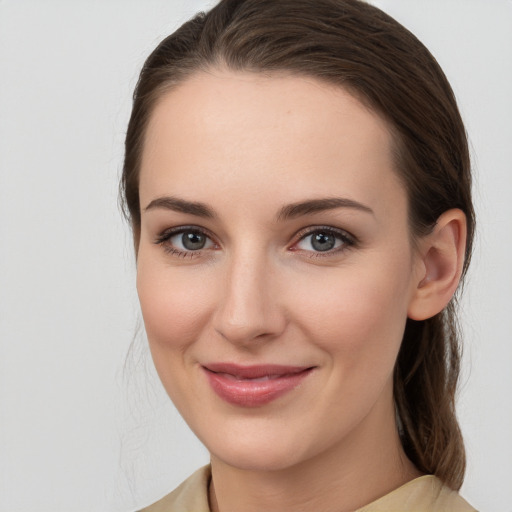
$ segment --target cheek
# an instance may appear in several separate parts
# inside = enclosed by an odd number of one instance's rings
[[[193,370],[194,362],[191,358],[189,349],[200,336],[209,315],[210,305],[209,294],[205,287],[205,277],[199,273],[177,271],[159,261],[143,258],[139,255],[137,274],[137,289],[151,354],[155,368],[164,387],[171,399],[181,411],[187,411],[190,390],[187,384],[190,376],[189,372]]]
[[[157,262],[146,261],[139,257],[137,272],[137,288],[146,330],[151,349],[154,355],[163,350],[168,351],[182,351],[196,339],[198,332],[201,328],[210,303],[203,276],[192,272],[174,272],[168,267]]]
[[[316,279],[314,283],[302,281],[303,291],[295,294],[296,309],[296,318],[311,340],[333,358],[343,362],[343,369],[354,368],[367,368],[360,374],[365,375],[369,369],[379,368],[386,373],[392,369],[401,343],[407,315],[408,280],[403,275],[403,266],[401,271],[394,265],[384,265],[377,271],[372,271],[373,266],[350,269],[337,269],[331,273],[326,281]]]

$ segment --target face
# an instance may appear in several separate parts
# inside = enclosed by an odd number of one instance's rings
[[[385,122],[342,89],[308,78],[292,76],[267,76],[218,70],[196,75],[163,97],[156,107],[147,130],[140,175],[141,227],[138,261],[137,286],[152,356],[162,383],[183,417],[216,459],[240,468],[283,469],[328,453],[346,453],[349,447],[373,443],[386,424],[393,422],[392,375],[411,300],[418,282],[418,267],[409,234],[406,194],[394,171],[390,135]]]

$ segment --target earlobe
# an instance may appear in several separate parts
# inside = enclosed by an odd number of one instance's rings
[[[408,308],[408,317],[414,320],[424,320],[435,315],[444,309],[456,291],[462,272],[466,243],[466,216],[460,209],[451,209],[442,214],[439,218],[432,232],[420,241],[419,257],[421,261],[422,275],[420,276]]]

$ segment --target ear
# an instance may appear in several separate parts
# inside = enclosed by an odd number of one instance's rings
[[[466,242],[466,216],[460,209],[451,209],[442,214],[439,218],[432,232],[420,240],[418,244],[419,272],[418,281],[408,308],[408,317],[414,320],[424,320],[433,316],[443,310],[453,296],[460,280],[464,261]]]

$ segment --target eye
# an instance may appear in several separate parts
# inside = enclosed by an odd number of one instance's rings
[[[184,250],[195,251],[203,249],[207,246],[208,242],[211,242],[206,235],[200,232],[194,231],[188,231],[175,235],[169,238],[170,243],[177,248]]]
[[[304,251],[316,253],[335,253],[345,249],[354,245],[355,241],[352,236],[345,232],[334,228],[318,228],[313,230],[309,229],[305,234],[299,234],[300,238],[299,242],[295,244],[294,249]]]
[[[156,244],[160,244],[164,246],[165,250],[173,254],[184,256],[188,255],[192,256],[192,253],[201,251],[201,250],[214,248],[215,244],[209,236],[205,232],[198,228],[190,227],[179,227],[163,232],[155,241]]]

